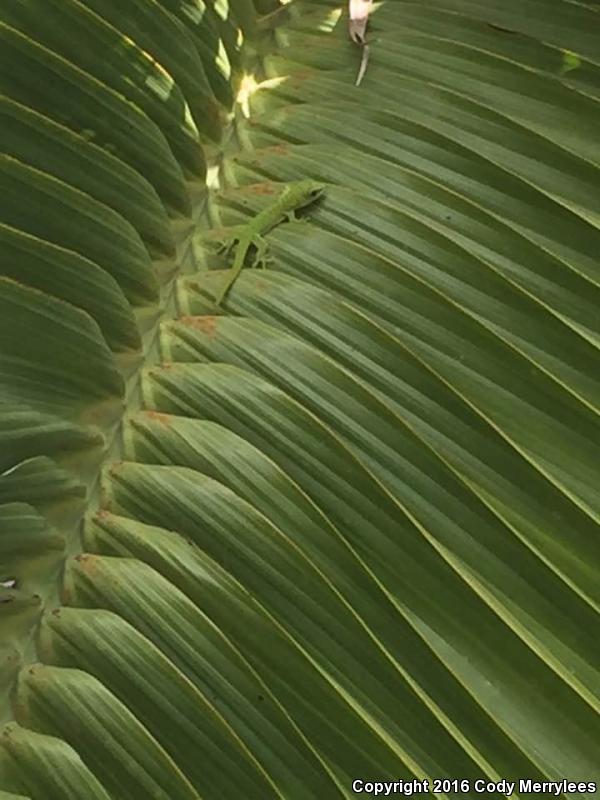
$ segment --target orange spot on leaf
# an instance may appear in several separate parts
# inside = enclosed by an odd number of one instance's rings
[[[161,423],[166,426],[170,425],[171,421],[171,416],[167,414],[160,412],[150,410],[144,412],[144,416],[148,418],[156,421]]]
[[[286,155],[289,153],[289,146],[284,143],[280,143],[266,148],[266,152],[271,154]]]
[[[178,321],[183,325],[199,330],[207,335],[207,336],[212,337],[215,335],[219,317],[212,315],[207,315],[203,316],[184,316]]]
[[[254,289],[257,293],[261,293],[268,289],[269,287],[269,283],[261,279],[257,279],[254,283]]]
[[[315,70],[307,69],[300,69],[302,70],[295,71],[293,76],[289,80],[290,85],[295,85],[300,84],[314,77],[315,73]]]
[[[244,187],[248,194],[262,195],[273,195],[278,191],[274,183],[269,182],[260,183],[254,184]]]

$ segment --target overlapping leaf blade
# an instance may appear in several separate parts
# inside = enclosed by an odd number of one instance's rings
[[[6,21],[93,76],[104,84],[133,102],[159,126],[165,135],[172,151],[182,165],[193,174],[203,177],[205,168],[202,150],[198,146],[198,132],[191,119],[190,110],[180,89],[168,72],[131,41],[126,41],[115,29],[77,0],[65,0],[60,2],[38,3],[17,3],[13,10],[4,12]],[[111,53],[110,60],[103,57],[107,51]],[[79,44],[81,40],[87,42],[84,49]]]
[[[161,130],[132,103],[87,73],[0,20],[0,88],[11,98],[90,138],[143,174],[152,184],[163,201],[171,208],[183,213],[189,213],[190,203],[181,168],[173,155]]]
[[[162,255],[174,255],[175,248],[173,235],[165,210],[151,185],[138,172],[96,145],[29,108],[4,97],[0,99],[0,112],[2,119],[0,134],[3,151],[20,161],[52,175],[111,207],[129,221],[152,250]]]

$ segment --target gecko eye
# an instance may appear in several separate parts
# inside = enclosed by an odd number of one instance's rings
[[[320,188],[316,188],[311,191],[311,196],[316,199],[316,198],[320,196],[322,192],[322,189]]]

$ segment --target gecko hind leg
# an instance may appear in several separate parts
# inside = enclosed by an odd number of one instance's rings
[[[243,241],[240,239],[237,246],[246,249],[243,262],[237,262],[237,250],[236,253],[236,261],[229,271],[229,275],[226,277],[225,282],[218,296],[214,302],[217,307],[223,303],[233,285],[237,280],[244,267],[246,266],[247,256],[248,240]],[[250,241],[254,246],[256,250],[256,254],[250,266],[255,267],[266,262],[267,241],[259,235],[254,235]]]
[[[254,236],[253,241],[256,252],[252,261],[252,268],[265,268],[270,261],[273,261],[268,254],[268,243],[262,236]]]
[[[233,249],[239,245],[241,237],[241,230],[237,227],[232,227],[226,235],[221,238],[219,242],[219,246],[217,252],[221,255],[228,255]]]
[[[230,237],[220,242],[217,252],[220,255],[224,256],[229,255],[233,248],[237,246],[239,242],[238,238],[234,236]]]

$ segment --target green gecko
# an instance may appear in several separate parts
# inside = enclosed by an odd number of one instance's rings
[[[244,225],[236,226],[224,242],[225,251],[229,251],[231,247],[236,246],[235,255],[230,275],[216,301],[216,305],[220,306],[243,268],[250,247],[254,245],[257,251],[253,266],[264,264],[268,245],[263,236],[285,219],[292,221],[296,219],[295,211],[309,205],[321,196],[325,189],[325,184],[309,179],[288,183],[274,203],[264,209]]]

